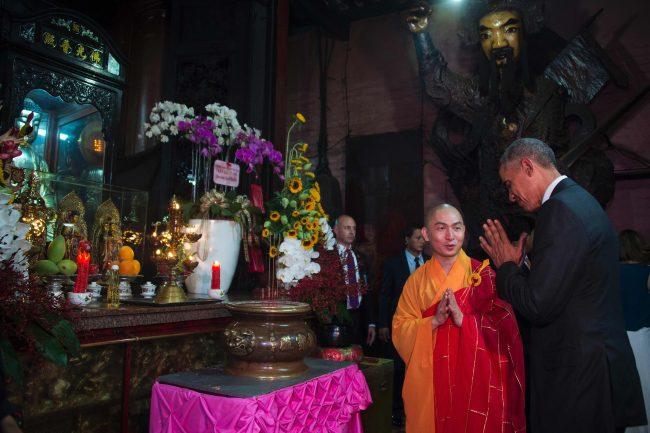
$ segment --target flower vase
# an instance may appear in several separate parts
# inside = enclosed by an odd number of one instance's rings
[[[338,323],[335,319],[330,323],[318,323],[316,328],[318,347],[316,351],[311,355],[315,357],[332,361],[337,361],[358,362],[362,360],[364,355],[362,346],[353,343],[354,339],[354,333],[351,325]]]
[[[353,338],[353,331],[351,325],[337,323],[335,320],[331,323],[318,323],[317,328],[317,336],[319,347],[336,348],[348,347],[352,344]]]
[[[212,264],[217,260],[220,264],[220,281],[219,288],[225,294],[229,289],[237,266],[242,236],[241,226],[233,220],[217,219],[190,219],[189,225],[200,228],[202,236],[195,244],[187,244],[190,254],[194,253],[199,264],[187,278],[185,284],[189,293],[207,295],[212,283]]]

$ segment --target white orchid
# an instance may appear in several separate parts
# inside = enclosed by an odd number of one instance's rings
[[[31,247],[31,243],[24,239],[29,229],[29,225],[19,222],[21,214],[10,202],[12,195],[5,193],[0,193],[0,266],[6,266],[11,259],[13,269],[27,275],[27,259],[26,255]]]
[[[322,234],[322,238],[325,249],[332,250],[336,244],[336,240],[334,236],[333,232],[326,218],[320,218],[319,221],[320,229]]]
[[[278,249],[281,255],[278,261],[279,266],[275,276],[285,284],[292,284],[296,283],[307,276],[320,272],[320,265],[311,260],[319,257],[319,253],[310,248],[306,250],[302,246],[300,240],[286,236]]]
[[[205,105],[205,111],[214,115],[206,117],[214,122],[214,126],[213,131],[216,136],[220,138],[220,144],[227,146],[231,145],[236,136],[242,131],[246,130],[241,127],[237,118],[237,113],[236,111],[218,103]]]
[[[169,141],[169,135],[178,135],[178,130],[177,126],[179,121],[190,121],[194,116],[194,109],[183,104],[176,103],[169,101],[157,102],[152,109],[149,117],[150,123],[145,123],[145,135],[150,138],[155,137],[164,143]]]

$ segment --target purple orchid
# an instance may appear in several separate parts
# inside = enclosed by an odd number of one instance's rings
[[[247,133],[242,131],[237,136],[237,142],[240,143],[240,147],[235,154],[235,158],[247,166],[246,171],[248,173],[256,172],[256,167],[262,165],[265,157],[270,162],[273,167],[273,171],[283,180],[282,171],[284,167],[282,160],[282,153],[274,149],[272,143],[259,137],[252,131]]]
[[[182,121],[178,122],[178,126],[179,132],[184,133],[186,138],[193,143],[201,145],[200,155],[207,158],[215,156],[222,152],[222,148],[218,143],[219,140],[213,131],[215,125],[213,121],[202,116],[198,116],[190,121],[192,122]]]

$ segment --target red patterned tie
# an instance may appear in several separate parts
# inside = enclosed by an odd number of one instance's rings
[[[347,280],[348,284],[357,284],[356,270],[355,263],[352,251],[348,248],[345,255],[346,264],[347,272]],[[350,308],[354,309],[359,307],[359,296],[348,296],[348,303]]]

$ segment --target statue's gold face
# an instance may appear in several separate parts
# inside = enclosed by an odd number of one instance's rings
[[[484,16],[479,20],[479,32],[481,45],[484,53],[489,60],[494,50],[505,48],[512,48],[512,58],[518,59],[520,52],[522,33],[522,21],[519,12],[504,10],[491,13]],[[495,53],[497,66],[503,66],[509,59],[500,53]]]

